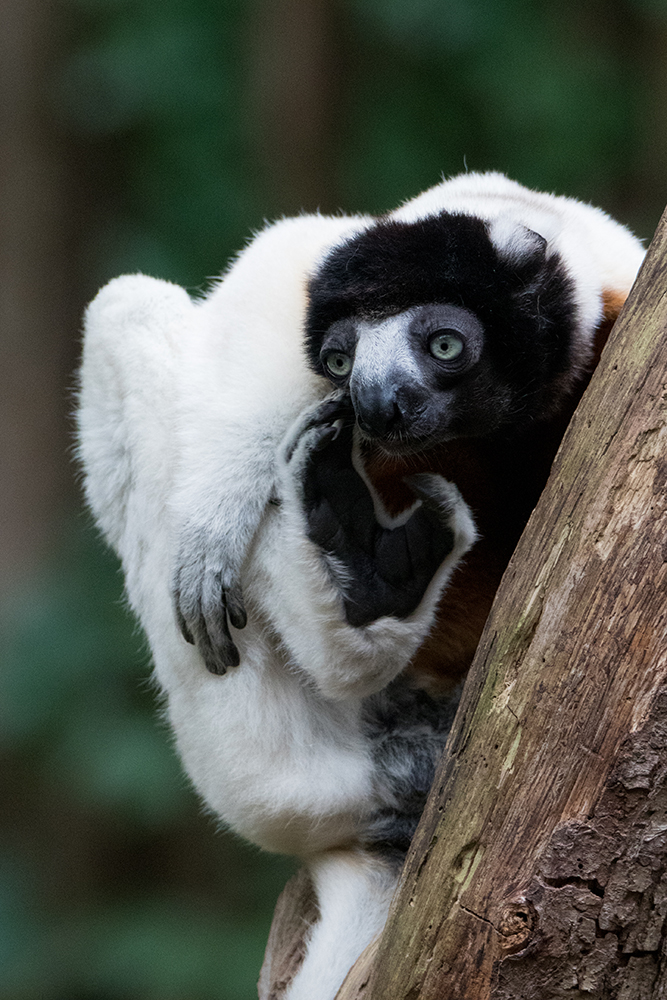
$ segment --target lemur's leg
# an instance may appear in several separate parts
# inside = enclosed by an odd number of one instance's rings
[[[179,637],[170,590],[173,556],[171,501],[179,458],[178,435],[178,400],[183,366],[197,321],[197,309],[183,288],[142,275],[127,275],[109,282],[87,308],[77,416],[79,455],[83,465],[86,497],[101,529],[122,560],[128,597],[151,642],[174,649],[174,658],[183,657],[196,673],[200,658]]]
[[[115,279],[101,290],[86,311],[78,412],[78,452],[83,466],[86,497],[105,536],[123,560],[131,599],[141,614],[141,596],[133,597],[133,584],[140,581],[149,551],[168,549],[169,521],[168,505],[176,458],[176,413],[177,379],[195,310],[186,292],[181,288],[140,274]]]
[[[168,607],[188,642],[195,642],[210,672],[221,673],[239,657],[227,623],[240,627],[246,623],[239,582],[239,569],[273,487],[271,462],[282,433],[271,447],[252,419],[241,421],[242,430],[228,426],[230,403],[214,376],[201,308],[178,286],[141,275],[130,275],[115,279],[102,289],[87,309],[79,407],[79,450],[85,466],[85,488],[91,506],[108,539],[123,559],[129,595],[143,621],[146,605],[154,603],[151,586],[139,597],[139,577],[146,578],[145,565],[169,557],[168,588],[175,588],[175,601],[170,594]]]

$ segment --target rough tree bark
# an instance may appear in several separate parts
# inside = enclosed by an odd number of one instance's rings
[[[383,935],[361,958],[339,992],[339,1000],[603,1000],[658,1000],[667,996],[667,520],[667,216],[665,212],[639,278],[561,446],[548,483],[504,577],[465,686],[462,702]]]

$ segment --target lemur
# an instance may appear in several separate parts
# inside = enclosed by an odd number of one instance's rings
[[[265,849],[299,855],[309,867],[320,908],[302,965],[286,993],[287,1000],[332,1000],[349,968],[384,923],[401,862],[420,814],[452,721],[459,690],[503,569],[544,483],[557,444],[643,258],[640,242],[603,212],[574,200],[530,191],[497,173],[463,175],[443,182],[384,217],[306,215],[272,224],[257,235],[208,294],[194,302],[181,287],[137,274],[116,279],[87,308],[78,420],[87,500],[103,532],[122,560],[129,601],[146,633],[184,767],[206,804],[234,830]]]

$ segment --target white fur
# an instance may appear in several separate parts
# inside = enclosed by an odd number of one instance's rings
[[[305,216],[277,223],[261,232],[207,297],[195,303],[177,286],[139,275],[118,278],[103,289],[87,310],[79,412],[79,442],[87,499],[103,531],[122,559],[129,599],[149,639],[159,683],[168,696],[168,713],[186,770],[208,805],[236,831],[268,850],[298,854],[310,862],[321,911],[303,966],[288,993],[289,1000],[331,1000],[354,959],[382,928],[395,879],[389,868],[352,847],[360,822],[382,803],[360,721],[363,697],[383,687],[405,667],[429,631],[440,592],[476,533],[470,515],[455,489],[440,480],[442,493],[453,506],[456,547],[440,568],[416,611],[405,621],[386,617],[356,630],[346,624],[342,602],[321,555],[306,536],[296,476],[308,438],[303,429],[310,409],[331,391],[327,382],[307,369],[302,343],[307,278],[330,248],[372,222],[365,218]],[[576,281],[582,328],[592,329],[600,314],[600,292],[606,288],[628,289],[642,254],[630,235],[601,212],[572,201],[528,192],[497,174],[464,176],[440,185],[393,213],[406,221],[444,208],[476,213],[493,222],[493,236],[513,254],[523,252],[519,224],[542,234],[562,253]],[[222,677],[207,673],[197,649],[184,641],[176,624],[171,593],[175,567],[185,561],[192,578],[241,579],[249,619],[245,629],[232,632],[242,663]],[[275,490],[283,500],[280,507],[268,502]]]
[[[310,868],[322,917],[311,930],[308,942],[308,959],[297,973],[288,991],[289,1000],[316,1000],[335,996],[348,971],[370,942],[383,930],[396,882],[395,872],[380,860],[358,850],[328,852],[320,857],[311,859]]]
[[[196,308],[196,321],[179,376],[178,421],[180,471],[170,504],[181,527],[180,550],[187,554],[201,549],[203,558],[193,571],[198,576],[225,560],[232,578],[238,573],[273,486],[267,468],[273,469],[277,446],[299,411],[323,394],[322,381],[306,369],[301,340],[308,274],[330,247],[365,225],[362,219],[304,216],[268,226],[249,246],[213,291]]]

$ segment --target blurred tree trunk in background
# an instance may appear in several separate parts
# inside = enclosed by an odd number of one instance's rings
[[[71,256],[70,223],[65,160],[45,105],[46,80],[55,37],[57,5],[40,0],[4,0],[0,42],[0,463],[2,482],[0,493],[0,594],[7,590],[11,579],[33,567],[44,550],[47,537],[71,480],[66,453],[66,373],[72,366]]]
[[[260,181],[272,198],[276,213],[292,215],[302,210],[336,211],[341,207],[337,199],[336,115],[340,112],[341,94],[345,73],[342,63],[341,34],[332,0],[258,0],[250,21],[249,100],[251,115],[256,134],[252,136],[261,175]]]

